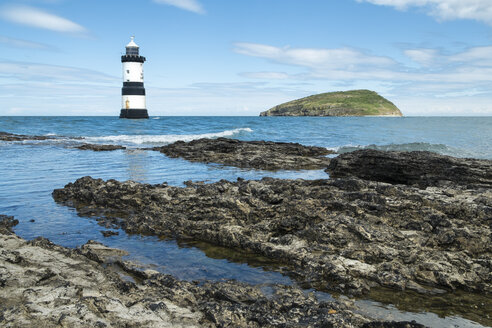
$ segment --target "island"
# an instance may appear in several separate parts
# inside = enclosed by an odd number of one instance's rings
[[[352,90],[350,91],[345,91],[324,93],[310,96],[288,102],[281,104],[261,113],[260,116],[403,116],[400,110],[391,102],[374,91],[366,90]]]

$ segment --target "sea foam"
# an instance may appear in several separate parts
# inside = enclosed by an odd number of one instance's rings
[[[350,144],[337,147],[326,148],[340,154],[350,152],[362,149],[372,149],[386,151],[428,151],[450,156],[463,157],[467,155],[467,152],[462,149],[451,147],[444,144],[437,144],[422,142],[414,142],[410,143],[393,144],[379,145],[374,144],[366,145],[358,145]]]
[[[83,140],[87,142],[97,142],[124,144],[135,144],[139,145],[144,144],[166,144],[178,141],[189,141],[204,138],[209,138],[230,137],[245,132],[253,132],[252,128],[237,128],[237,129],[221,131],[222,132],[199,134],[177,135],[170,134],[168,135],[115,135],[111,136],[89,137],[83,137]]]

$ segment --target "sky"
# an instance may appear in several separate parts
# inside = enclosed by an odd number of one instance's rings
[[[254,116],[278,104],[317,93],[358,89],[374,90],[397,105],[405,115],[460,116],[492,115],[492,0],[141,0],[137,1],[117,0],[0,0],[0,115],[118,115],[121,108],[122,69],[120,57],[133,34],[142,54],[147,58],[144,68],[148,112],[150,116],[223,115]]]

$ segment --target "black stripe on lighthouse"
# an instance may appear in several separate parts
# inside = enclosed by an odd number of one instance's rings
[[[145,95],[145,87],[144,89],[143,84],[142,82],[142,87],[134,86],[124,86],[122,89],[122,95]],[[139,83],[137,82],[132,82],[135,83]]]
[[[142,88],[144,87],[144,83],[142,82],[123,82],[123,86],[126,87],[142,87]]]

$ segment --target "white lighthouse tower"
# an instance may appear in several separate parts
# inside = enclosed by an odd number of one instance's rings
[[[126,55],[121,56],[121,60],[123,68],[122,108],[120,114],[120,118],[139,119],[149,117],[146,107],[145,89],[143,79],[143,63],[146,61],[145,57],[139,55],[139,46],[134,41],[133,35],[130,42],[126,46]]]

